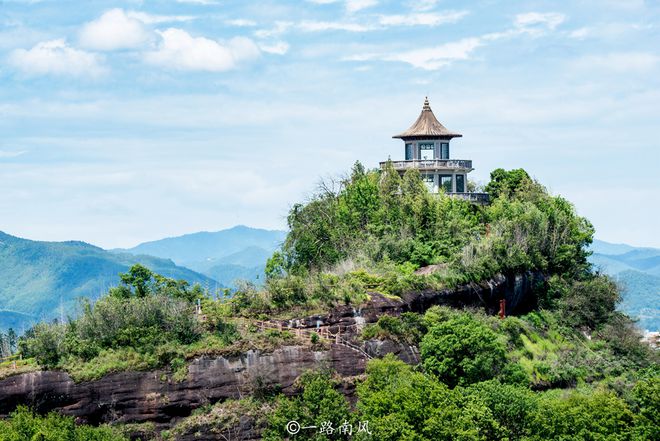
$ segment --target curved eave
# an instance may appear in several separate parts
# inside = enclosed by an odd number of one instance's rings
[[[435,139],[448,139],[462,137],[462,134],[454,133],[449,132],[441,134],[434,133],[420,134],[409,134],[405,132],[391,137],[395,139],[410,140]]]

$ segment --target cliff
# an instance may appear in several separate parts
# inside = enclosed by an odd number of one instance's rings
[[[171,381],[171,372],[165,369],[148,372],[118,372],[92,382],[75,383],[67,373],[58,371],[43,371],[21,374],[0,381],[0,416],[5,416],[20,404],[28,405],[40,412],[58,410],[65,414],[75,416],[81,422],[96,424],[105,422],[126,423],[152,422],[164,429],[201,406],[252,395],[257,387],[277,388],[287,395],[296,393],[295,380],[306,370],[327,366],[345,378],[363,375],[368,358],[394,353],[409,364],[419,362],[414,348],[387,341],[371,341],[362,344],[360,350],[341,344],[331,344],[328,349],[320,350],[307,346],[284,346],[269,353],[251,351],[232,357],[201,357],[189,361],[187,378],[180,382]],[[280,322],[282,327],[297,329],[322,327],[334,332],[338,329],[354,329],[345,336],[357,343],[354,337],[362,324],[376,322],[381,315],[398,315],[406,311],[423,312],[433,305],[468,306],[481,306],[492,312],[496,311],[500,298],[506,298],[508,313],[525,311],[535,303],[531,294],[536,283],[543,281],[540,275],[527,274],[509,277],[500,276],[484,283],[467,285],[451,290],[406,293],[401,299],[389,298],[376,293],[371,293],[371,300],[359,308],[348,306],[337,307],[327,314]],[[343,392],[351,398],[354,390],[348,385]],[[250,421],[242,421],[248,433]]]

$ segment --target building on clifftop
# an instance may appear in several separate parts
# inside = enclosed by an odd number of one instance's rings
[[[488,202],[488,193],[481,193],[469,192],[467,186],[468,173],[473,170],[471,160],[457,159],[450,159],[450,141],[454,138],[462,137],[461,134],[450,131],[437,120],[431,109],[428,99],[426,97],[420,116],[408,130],[392,137],[404,140],[405,150],[405,160],[390,161],[394,168],[402,175],[410,168],[418,169],[430,192],[435,193],[443,192],[451,196],[465,199],[478,203],[484,204]],[[380,162],[381,169],[385,167],[388,162]]]

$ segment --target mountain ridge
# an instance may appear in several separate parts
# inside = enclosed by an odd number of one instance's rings
[[[216,280],[187,268],[177,265],[171,260],[145,255],[134,255],[126,253],[112,253],[92,244],[80,241],[38,241],[17,237],[0,231],[0,329],[15,328],[23,330],[39,319],[51,320],[65,313],[69,314],[74,312],[80,297],[95,299],[119,283],[119,274],[125,272],[134,264],[139,263],[167,277],[186,280],[190,283],[217,285]]]

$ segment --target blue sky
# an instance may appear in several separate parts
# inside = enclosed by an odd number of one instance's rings
[[[345,173],[356,159],[373,168],[382,159],[403,157],[403,145],[390,137],[408,127],[418,115],[426,94],[440,122],[465,136],[453,142],[452,157],[474,160],[473,180],[485,182],[491,169],[523,167],[555,193],[569,198],[597,227],[597,237],[610,241],[660,247],[658,228],[660,93],[660,2],[636,0],[514,1],[445,1],[330,0],[272,1],[188,0],[104,2],[96,1],[4,0],[0,7],[0,231],[39,240],[83,240],[106,247],[131,246],[138,242],[202,230],[217,230],[240,223],[258,227],[283,228],[289,206],[310,195],[319,179]]]

